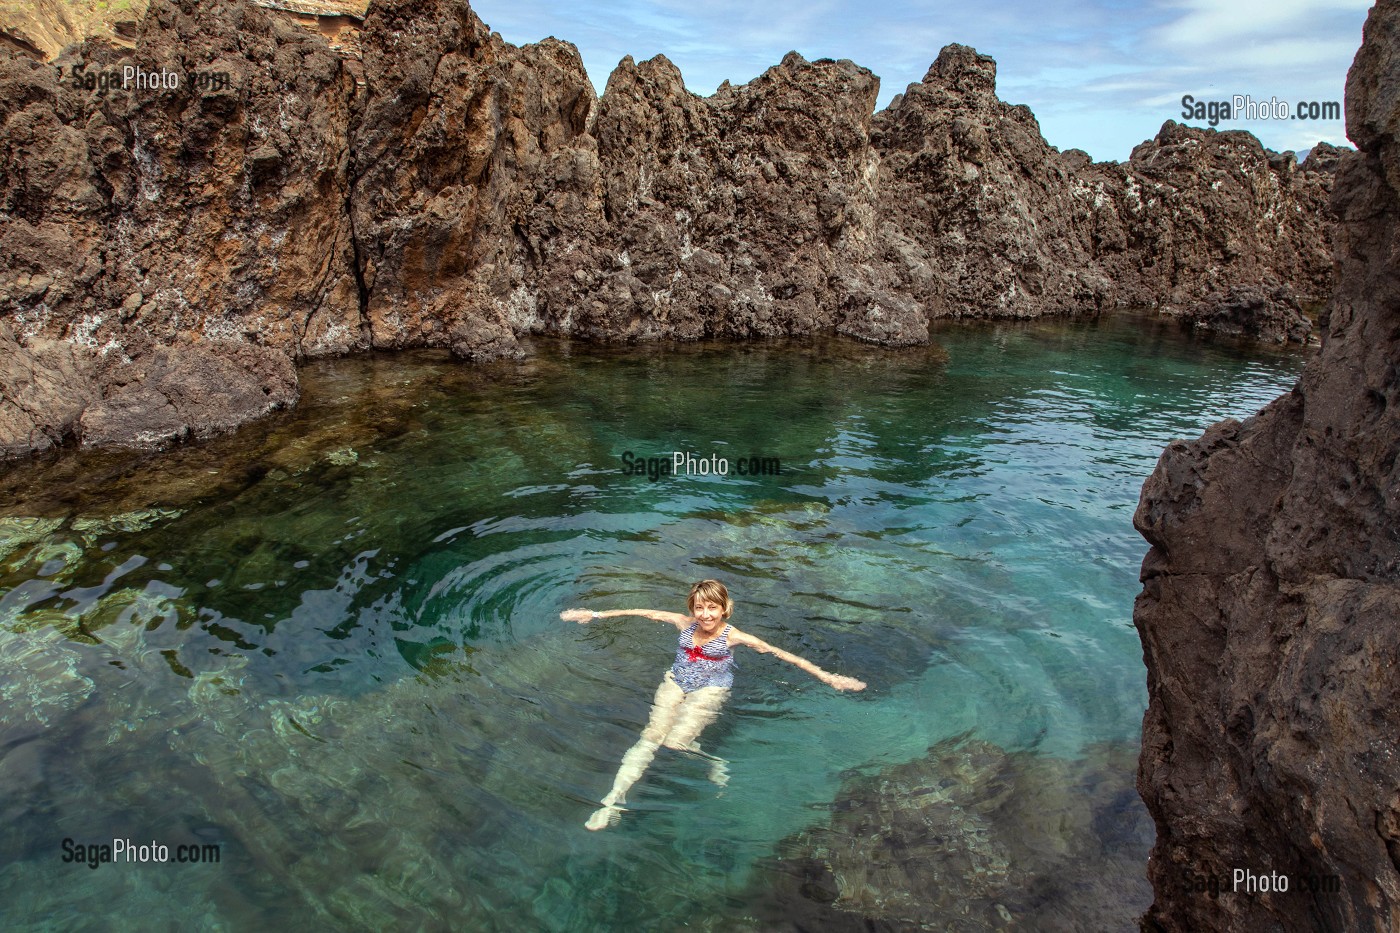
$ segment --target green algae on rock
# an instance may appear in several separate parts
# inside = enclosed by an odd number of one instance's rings
[[[32,545],[41,541],[56,530],[62,523],[61,519],[30,517],[0,517],[0,561],[4,560],[18,549]]]
[[[91,540],[115,533],[128,533],[147,530],[159,522],[179,517],[183,512],[178,509],[156,508],[145,508],[101,518],[83,516],[72,519],[70,525],[73,531]]]
[[[17,629],[0,625],[0,669],[6,672],[0,682],[0,709],[5,713],[0,719],[0,746],[14,741],[36,728],[46,728],[87,700],[94,690],[94,682],[80,671],[81,654],[61,632],[51,627]]]

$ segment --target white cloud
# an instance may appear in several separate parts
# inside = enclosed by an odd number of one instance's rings
[[[1359,46],[1359,37],[1355,42],[1344,39],[1319,40],[1295,38],[1253,42],[1236,47],[1230,57],[1229,64],[1230,70],[1256,69],[1265,73],[1285,72],[1292,74],[1311,68],[1326,68],[1344,61],[1349,64]]]
[[[1259,134],[1262,143],[1269,148],[1279,151],[1291,150],[1295,152],[1310,148],[1321,141],[1340,146],[1352,146],[1351,142],[1334,125],[1301,123],[1283,125],[1278,129]]]
[[[1188,0],[1174,5],[1186,12],[1157,32],[1157,39],[1167,45],[1194,47],[1205,45],[1233,44],[1267,35],[1307,32],[1323,18],[1341,13],[1362,13],[1372,5],[1368,0],[1233,0],[1223,3],[1218,0]]]

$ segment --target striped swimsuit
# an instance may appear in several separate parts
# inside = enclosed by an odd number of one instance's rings
[[[679,637],[677,655],[671,671],[675,683],[686,693],[709,686],[728,688],[733,684],[733,657],[728,646],[728,636],[731,626],[726,625],[718,637],[698,648],[694,644],[694,635],[698,622],[685,629]]]

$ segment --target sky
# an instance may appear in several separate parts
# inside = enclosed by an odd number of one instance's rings
[[[1361,41],[1368,0],[1076,0],[1060,3],[1031,0],[932,3],[913,0],[691,0],[471,0],[478,15],[507,41],[519,45],[553,36],[576,44],[597,91],[604,91],[608,75],[625,54],[639,61],[662,53],[680,68],[691,92],[709,96],[723,80],[745,84],[795,49],[807,58],[850,59],[881,77],[880,109],[908,84],[919,81],[944,45],[958,41],[996,59],[999,97],[1008,103],[1029,105],[1051,146],[1083,149],[1097,160],[1125,160],[1136,145],[1155,136],[1166,119],[1208,127],[1208,119],[1186,119],[1181,99],[1232,102],[1236,95],[1288,103],[1290,119],[1220,119],[1216,129],[1246,129],[1273,150],[1303,150],[1322,140],[1348,146],[1343,119],[1292,119],[1293,104],[1343,102],[1346,75]]]

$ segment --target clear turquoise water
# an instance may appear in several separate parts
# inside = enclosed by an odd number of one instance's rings
[[[302,405],[234,436],[156,456],[71,455],[0,474],[0,632],[0,922],[7,928],[410,929],[792,929],[790,859],[858,780],[949,747],[986,743],[1067,813],[1058,830],[1118,878],[1116,892],[1078,893],[1051,860],[1033,868],[1084,929],[1129,928],[1151,897],[1142,878],[1151,827],[1129,789],[1146,689],[1131,611],[1144,544],[1130,526],[1140,487],[1164,445],[1225,416],[1247,416],[1293,384],[1305,358],[1194,340],[1134,317],[1092,323],[945,327],[934,350],[890,352],[839,343],[594,350],[547,343],[529,364],[472,369],[417,355],[324,362],[305,369]],[[732,764],[728,787],[709,783],[706,761],[664,750],[632,794],[621,824],[597,835],[582,826],[647,716],[649,699],[674,650],[674,630],[636,618],[579,626],[557,620],[564,607],[681,609],[690,581],[719,576],[737,598],[736,624],[829,669],[869,681],[864,694],[839,694],[776,659],[742,653],[732,702],[701,741]],[[113,839],[221,845],[220,865],[65,865],[60,842]],[[640,478],[622,473],[621,454],[667,454],[778,457],[781,475]],[[1011,882],[995,899],[1021,929],[1037,925]],[[1001,805],[989,824],[992,839],[1026,836]]]

